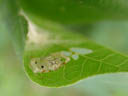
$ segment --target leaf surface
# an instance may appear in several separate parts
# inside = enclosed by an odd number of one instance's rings
[[[45,30],[43,28],[42,33],[43,37],[47,37],[46,32],[48,35],[48,37],[46,41],[44,43],[42,39],[39,44],[35,44],[34,46],[34,43],[30,44],[27,45],[24,57],[24,63],[25,69],[30,78],[35,82],[43,86],[54,87],[59,87],[69,85],[86,78],[92,76],[102,74],[110,73],[123,72],[127,72],[128,70],[128,57],[121,54],[113,51],[95,43],[78,34],[73,33],[63,29],[64,28],[51,29],[53,28]],[[58,69],[57,70],[46,73],[34,73],[32,69],[30,67],[32,57],[33,58],[44,58],[48,56],[53,53],[64,51],[68,51],[72,48],[83,48],[88,49],[93,51],[89,54],[81,55],[80,54],[76,61],[71,56],[69,62]],[[52,33],[51,31],[52,29]]]
[[[104,20],[124,20],[128,19],[128,11],[127,13],[128,7],[128,1],[126,0],[69,0],[71,1],[67,0],[31,0],[31,3],[30,0],[21,0],[22,4],[22,6],[26,12],[30,14],[35,16],[35,18],[47,19],[53,21],[65,24],[70,24],[87,23],[94,22]]]

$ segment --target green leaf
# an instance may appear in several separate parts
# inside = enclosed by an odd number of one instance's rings
[[[64,28],[59,28],[55,27],[50,29],[50,26],[47,30],[45,29],[39,30],[43,33],[38,33],[40,37],[41,35],[42,34],[43,38],[39,40],[42,42],[37,42],[27,43],[26,48],[26,50],[24,56],[24,63],[25,69],[29,77],[35,82],[43,86],[54,87],[59,87],[68,85],[73,84],[76,82],[95,75],[110,73],[123,72],[127,72],[128,70],[128,57],[121,54],[113,51],[97,44],[84,38],[84,37],[78,34],[73,33],[63,29]],[[71,57],[69,57],[70,59],[71,60],[64,65],[60,67],[56,70],[50,72],[44,73],[35,73],[33,69],[32,71],[31,64],[31,60],[34,58],[45,58],[57,52],[66,51],[66,52],[70,50],[72,48],[83,48],[88,49],[93,51],[89,54],[83,54],[85,55],[78,54],[79,56],[76,60]],[[35,40],[39,38],[37,37],[36,37]],[[45,37],[45,41],[44,39]]]
[[[20,11],[19,4],[18,0],[17,1],[15,0],[2,0],[0,4],[1,4],[0,9],[0,20],[4,29],[3,32],[7,32],[5,33],[9,32],[7,33],[11,36],[13,43],[14,47],[15,47],[17,55],[20,55],[18,56],[22,57],[24,48],[25,40],[26,40],[27,28],[27,22],[24,18],[24,17],[20,15]]]
[[[30,14],[35,15],[35,19],[37,15],[38,17],[39,18],[46,19],[61,23],[68,24],[80,23],[91,22],[105,20],[117,20],[128,19],[128,11],[127,13],[128,7],[128,0],[30,0],[21,0],[22,4],[22,6],[26,12]]]

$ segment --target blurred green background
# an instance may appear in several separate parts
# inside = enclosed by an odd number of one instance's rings
[[[87,79],[81,81],[76,84],[69,86],[61,88],[51,88],[41,87],[37,84],[31,81],[27,76],[24,71],[23,65],[19,63],[18,57],[17,59],[13,46],[12,48],[11,40],[6,32],[2,31],[0,33],[0,60],[0,96],[128,96],[128,73],[110,74],[100,75],[95,77],[91,77]],[[75,25],[65,26],[67,29],[72,30],[79,33],[79,34],[83,34],[90,39],[98,43],[106,46],[113,49],[125,53],[123,54],[128,54],[128,21],[123,22],[113,22],[105,21],[103,22],[98,22],[94,24],[89,24]],[[0,30],[4,30],[7,29],[2,27]]]

